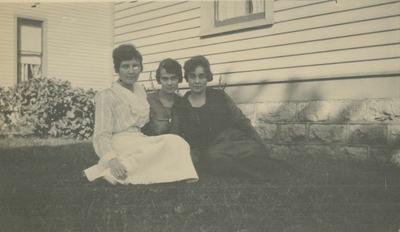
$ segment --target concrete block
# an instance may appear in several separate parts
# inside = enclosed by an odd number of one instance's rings
[[[285,142],[306,142],[306,124],[281,124],[279,127],[279,140]]]
[[[348,131],[348,143],[357,144],[364,144],[371,145],[369,144],[380,145],[387,145],[388,141],[387,134],[388,130],[388,126],[386,125],[372,124],[374,125],[362,124],[359,124],[355,125],[350,125]]]
[[[386,122],[393,121],[394,117],[394,113],[392,110],[392,106],[393,100],[391,99],[381,99],[379,100],[371,100],[369,104],[369,107],[368,112],[369,118],[368,120],[372,122],[376,121],[383,122],[388,121]]]
[[[390,162],[392,151],[392,149],[386,148],[375,148],[371,147],[370,150],[369,160],[373,162],[377,162],[384,163]]]
[[[260,135],[266,142],[276,139],[278,126],[275,124],[262,123],[258,123],[255,128]]]
[[[307,121],[316,122],[325,121],[329,119],[330,102],[326,101],[311,101],[309,102],[304,102],[298,103],[299,119],[301,121]]]
[[[256,106],[256,110],[257,114],[256,119],[257,121],[266,122],[284,122],[295,121],[296,119],[296,103],[292,102],[265,102],[263,103],[257,103]]]
[[[307,154],[312,156],[316,158],[327,157],[334,157],[336,154],[336,150],[337,150],[336,146],[324,145],[307,145],[305,146],[306,152]]]
[[[356,160],[367,160],[368,158],[368,147],[358,147],[342,146],[344,147],[339,147],[337,157],[340,158]]]
[[[400,147],[400,125],[390,125],[390,136],[389,141],[390,139],[390,145],[398,147]]]
[[[308,142],[315,143],[345,143],[346,135],[346,125],[342,124],[312,124],[310,126],[308,138]]]
[[[393,100],[392,105],[392,110],[394,117],[394,121],[399,122],[400,120],[400,98],[397,98]]]
[[[367,101],[363,100],[357,100],[359,101],[351,100],[342,100],[340,101],[335,101],[331,102],[330,112],[329,115],[329,121],[342,122],[365,122],[368,120],[367,105]]]

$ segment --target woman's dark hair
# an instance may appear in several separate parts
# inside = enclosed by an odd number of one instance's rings
[[[182,74],[182,67],[177,61],[170,58],[166,58],[168,59],[165,59],[159,63],[159,66],[156,72],[156,79],[159,84],[162,82],[160,81],[161,75],[161,68],[164,68],[167,73],[170,74],[175,74],[178,78],[179,83],[181,83],[183,79]]]
[[[122,44],[115,48],[113,52],[113,56],[114,68],[116,73],[119,73],[119,69],[122,62],[124,61],[128,61],[134,59],[140,63],[140,68],[142,72],[143,70],[143,64],[142,66],[143,59],[141,53],[136,49],[134,45],[130,44]]]
[[[210,64],[208,60],[203,56],[200,55],[198,56],[193,57],[185,62],[184,67],[184,77],[187,82],[189,73],[193,72],[199,66],[203,67],[205,74],[206,72],[207,77],[207,81],[209,82],[213,80],[213,75],[210,69]]]

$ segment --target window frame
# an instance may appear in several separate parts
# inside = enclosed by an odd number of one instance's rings
[[[266,27],[270,27],[274,24],[273,16],[274,12],[273,7],[274,0],[264,0],[264,14],[261,16],[259,15],[263,13],[254,14],[253,16],[243,16],[226,20],[226,23],[221,23],[216,21],[215,18],[217,4],[215,0],[209,1],[201,1],[201,24],[200,37],[204,37],[216,35],[236,32],[244,30],[262,28]]]
[[[45,18],[38,17],[26,15],[16,14],[14,16],[14,36],[15,40],[14,47],[14,81],[15,85],[17,85],[21,82],[18,82],[19,68],[18,69],[19,63],[19,59],[18,42],[19,44],[18,37],[18,19],[23,19],[37,21],[41,21],[42,23],[42,45],[41,70],[42,78],[47,76],[47,19]]]

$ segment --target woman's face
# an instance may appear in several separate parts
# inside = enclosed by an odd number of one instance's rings
[[[179,81],[178,77],[174,74],[171,74],[167,73],[165,69],[161,67],[160,72],[160,77],[161,91],[162,91],[168,94],[173,93],[178,89],[178,85]]]
[[[188,78],[189,87],[193,93],[201,93],[205,91],[207,85],[208,79],[207,80],[207,75],[204,71],[203,67],[198,65],[194,71],[189,73]]]
[[[141,72],[141,69],[140,64],[137,60],[133,59],[132,60],[126,61],[122,61],[120,65],[119,71],[119,75],[120,83],[123,85],[133,85],[138,79]]]

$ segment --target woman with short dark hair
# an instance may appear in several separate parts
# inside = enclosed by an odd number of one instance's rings
[[[157,83],[161,85],[161,89],[148,94],[147,99],[150,105],[150,121],[142,128],[142,132],[147,135],[150,136],[165,134],[170,133],[172,116],[172,108],[175,102],[179,101],[181,97],[175,92],[178,88],[178,84],[182,82],[182,67],[177,61],[170,58],[167,58],[160,62],[157,70],[156,71],[156,77]]]

